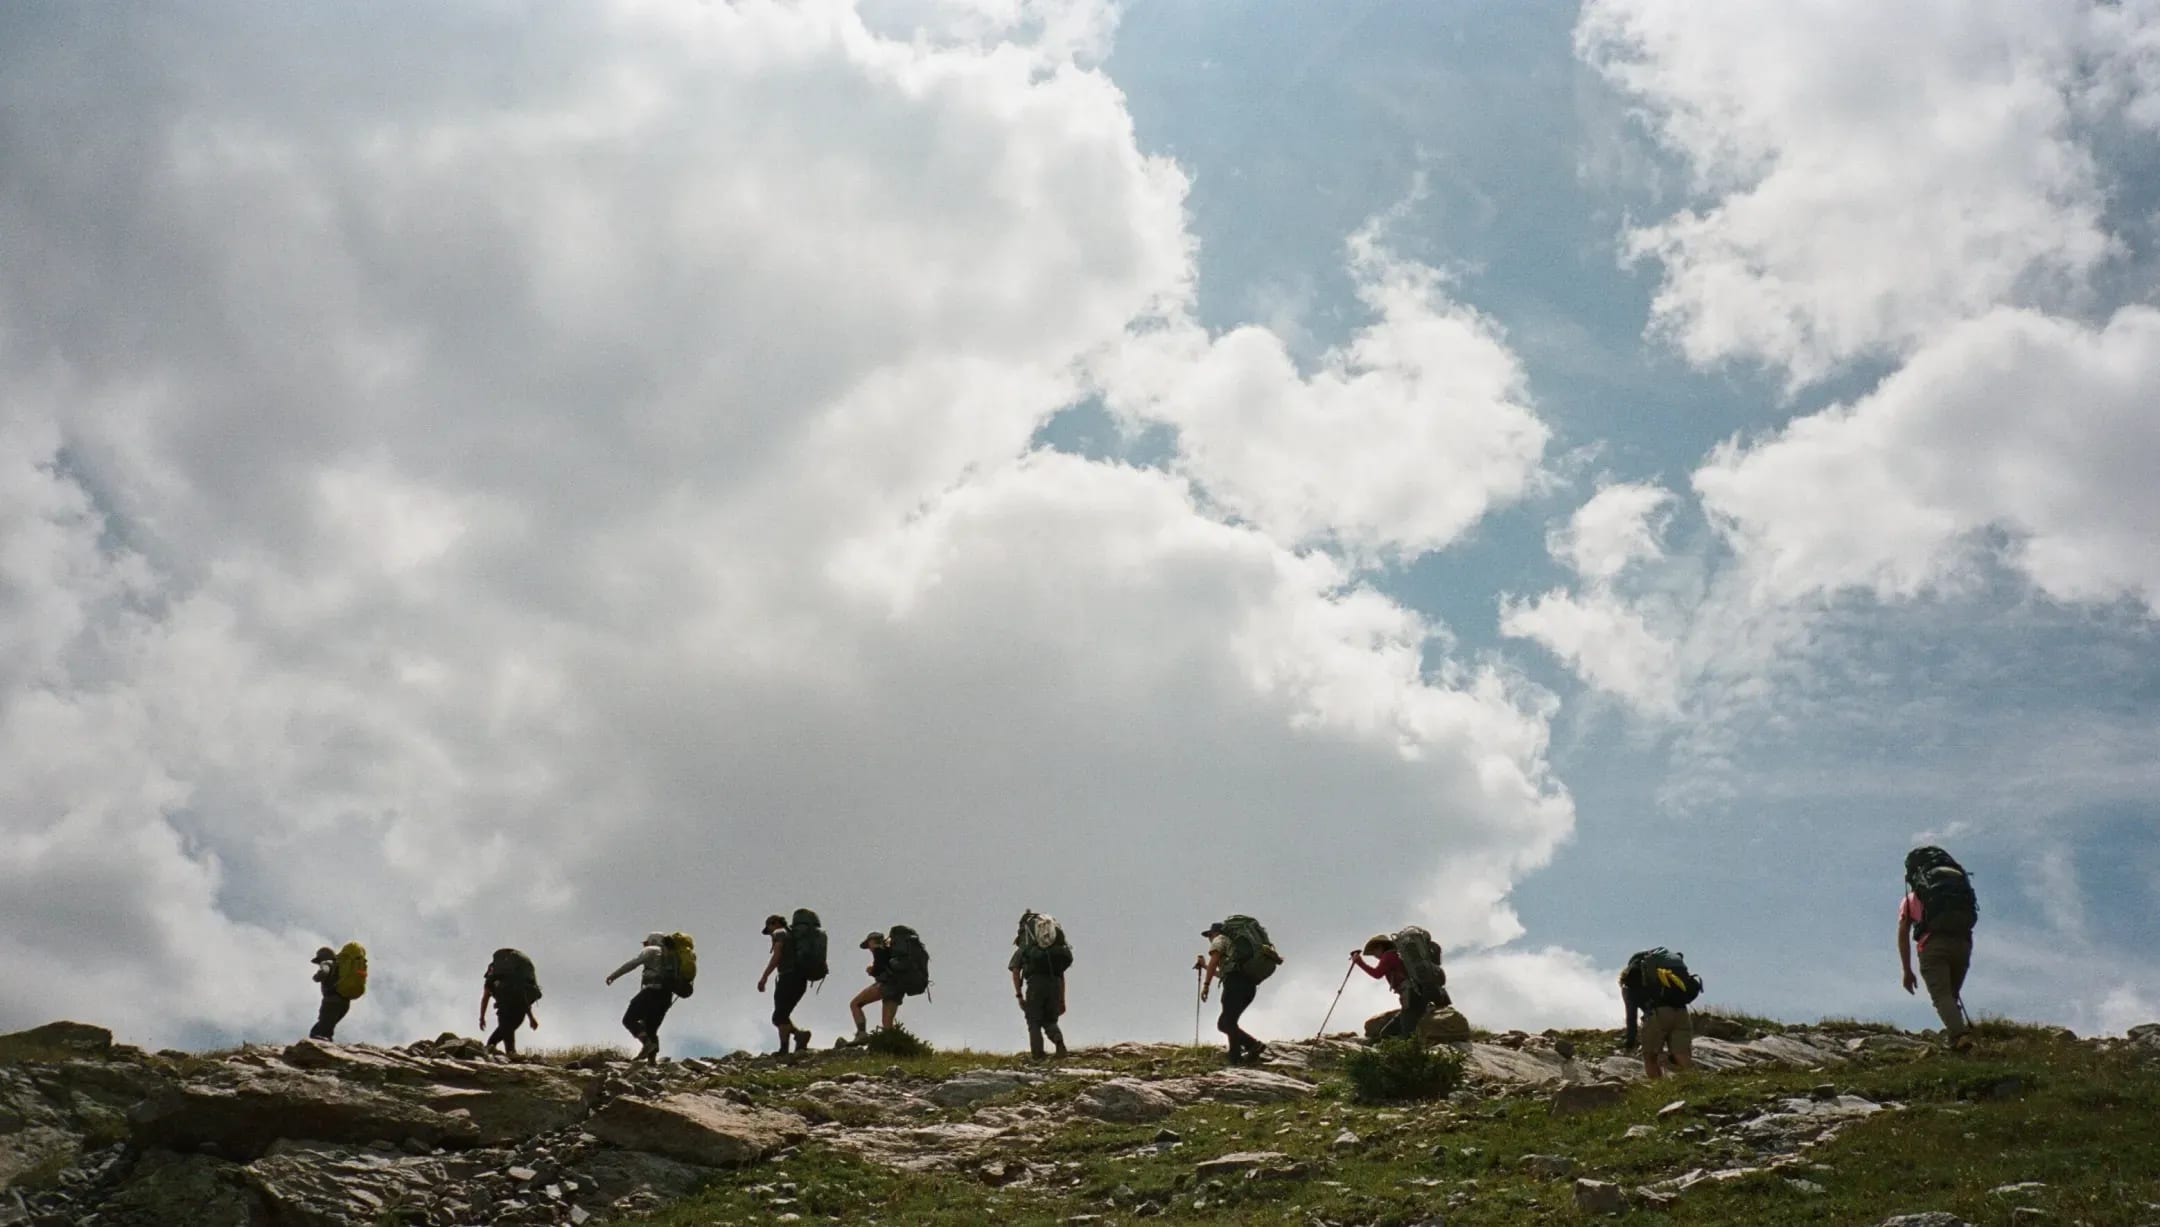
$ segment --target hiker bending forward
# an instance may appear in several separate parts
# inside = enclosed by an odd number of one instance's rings
[[[1378,1039],[1416,1037],[1420,1021],[1432,1004],[1410,986],[1407,969],[1393,938],[1387,935],[1376,935],[1368,940],[1360,951],[1352,951],[1348,957],[1356,967],[1372,978],[1385,980],[1389,988],[1397,994],[1400,1008],[1373,1038]]]
[[[605,978],[608,985],[634,970],[640,971],[640,989],[633,997],[622,1019],[623,1026],[642,1044],[637,1059],[650,1063],[656,1061],[659,1047],[659,1029],[673,1002],[675,994],[670,980],[664,933],[654,932],[645,936],[640,952]]]
[[[1624,1046],[1632,1049],[1640,1039],[1646,1077],[1653,1080],[1663,1077],[1668,1053],[1672,1069],[1684,1072],[1692,1067],[1692,1025],[1689,1005],[1702,989],[1702,981],[1687,970],[1684,957],[1659,947],[1633,955],[1618,978],[1626,1014]],[[1638,1013],[1643,1016],[1638,1037]]]
[[[1205,1002],[1213,985],[1220,979],[1222,986],[1221,1007],[1216,1028],[1227,1038],[1229,1060],[1234,1063],[1247,1060],[1257,1063],[1267,1053],[1266,1045],[1241,1029],[1240,1023],[1243,1014],[1256,998],[1258,981],[1224,966],[1232,954],[1232,941],[1219,921],[1202,932],[1210,941],[1200,997]]]
[[[873,1003],[881,1003],[881,1028],[888,1029],[895,1024],[897,1012],[905,995],[901,986],[894,981],[890,970],[891,948],[883,932],[871,931],[860,944],[860,948],[870,951],[872,961],[865,971],[872,977],[872,983],[856,995],[849,1004],[857,1042],[867,1038],[868,1033],[865,1007]]]

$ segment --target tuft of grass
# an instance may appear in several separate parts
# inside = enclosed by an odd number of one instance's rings
[[[1464,1057],[1450,1048],[1428,1048],[1413,1039],[1389,1039],[1364,1050],[1348,1053],[1342,1063],[1358,1102],[1371,1103],[1428,1100],[1446,1096],[1459,1087],[1463,1079]]]
[[[555,1066],[564,1066],[596,1056],[628,1056],[624,1049],[603,1045],[577,1045],[559,1048],[521,1049],[520,1056],[527,1060]]]
[[[897,1020],[893,1025],[875,1030],[860,1047],[868,1053],[896,1059],[918,1059],[932,1057],[936,1051],[930,1043],[915,1035]]]

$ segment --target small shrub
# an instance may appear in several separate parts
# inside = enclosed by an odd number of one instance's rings
[[[1342,1064],[1351,1083],[1355,1098],[1366,1103],[1432,1099],[1446,1096],[1461,1085],[1463,1074],[1463,1055],[1450,1047],[1427,1048],[1413,1039],[1389,1039],[1363,1050],[1350,1053]]]
[[[861,1046],[862,1050],[870,1053],[893,1058],[922,1058],[934,1055],[935,1050],[932,1045],[916,1036],[902,1024],[896,1022],[890,1027],[885,1027],[871,1033]]]

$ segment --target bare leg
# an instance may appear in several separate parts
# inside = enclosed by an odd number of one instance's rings
[[[865,1013],[865,1007],[872,1003],[881,1001],[883,996],[880,986],[874,983],[860,992],[850,1001],[849,1006],[857,1038],[867,1035],[867,1019]]]

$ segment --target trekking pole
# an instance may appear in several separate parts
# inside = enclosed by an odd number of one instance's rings
[[[1328,1021],[1331,1020],[1333,1010],[1339,1002],[1341,996],[1346,988],[1348,979],[1355,966],[1346,968],[1344,979],[1322,1022],[1313,1039],[1319,1040],[1325,1032]]]
[[[1196,982],[1195,1015],[1193,1046],[1199,1047],[1200,1023],[1202,1008],[1202,978],[1204,967],[1204,958],[1196,956],[1194,967]]]

